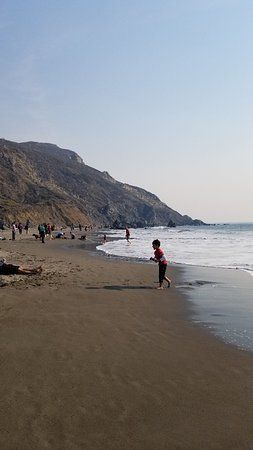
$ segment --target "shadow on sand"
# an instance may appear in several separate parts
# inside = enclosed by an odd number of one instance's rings
[[[125,285],[127,286],[121,285],[107,285],[105,286],[95,286],[87,287],[84,289],[95,290],[99,289],[116,290],[141,290],[145,289],[147,290],[154,289],[153,287],[149,286],[135,286]]]

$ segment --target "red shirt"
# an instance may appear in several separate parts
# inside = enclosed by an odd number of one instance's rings
[[[160,264],[167,264],[167,261],[163,251],[161,248],[157,248],[154,253],[155,258],[159,263]]]

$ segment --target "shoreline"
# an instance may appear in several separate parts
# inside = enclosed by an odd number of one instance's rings
[[[213,287],[224,283],[224,279],[231,281],[234,274],[240,277],[247,276],[248,284],[252,281],[247,271],[230,268],[201,266],[179,263],[173,263],[168,265],[168,273],[174,277],[173,281],[173,285],[176,289],[179,296],[184,300],[185,316],[193,325],[199,327],[212,338],[217,339],[226,345],[231,346],[241,351],[245,351],[252,354],[253,350],[253,344],[249,347],[241,345],[237,342],[233,342],[226,340],[214,322],[210,322],[201,310],[203,299],[199,294],[200,289],[205,291],[204,294],[206,301],[212,301]],[[106,262],[111,261],[115,263],[119,262],[129,264],[134,264],[143,265],[153,268],[153,271],[157,272],[157,266],[146,259],[124,256],[113,255],[105,253],[102,249],[96,248],[101,245],[103,233],[98,230],[87,232],[87,240],[82,242],[77,239],[73,240],[69,239],[56,241],[60,243],[57,250],[64,253],[71,252],[73,257],[79,252],[88,252],[94,258],[99,258]],[[13,278],[15,283],[16,279],[23,280],[24,276],[2,277],[8,279]],[[29,241],[34,242],[30,234],[24,238]],[[110,240],[126,240],[123,238],[114,238]],[[229,294],[231,290],[227,281],[227,287]],[[0,241],[0,256],[1,254],[1,243],[7,241]],[[199,280],[201,273],[203,279]],[[158,282],[154,280],[153,286]],[[209,276],[214,272],[215,276]],[[20,242],[18,238],[15,242]],[[153,288],[150,284],[149,289]],[[195,299],[201,299],[201,302]],[[219,313],[213,315],[219,316]],[[75,234],[83,234],[78,232]]]
[[[173,263],[168,265],[168,273],[172,272],[173,284],[179,294],[185,302],[185,316],[193,325],[198,327],[209,334],[210,338],[217,339],[226,345],[234,347],[239,350],[248,352],[252,354],[253,350],[253,335],[251,339],[252,343],[244,345],[237,341],[226,337],[215,321],[209,321],[210,314],[205,316],[203,306],[203,299],[213,302],[212,296],[214,292],[213,288],[224,283],[224,279],[231,281],[234,274],[240,277],[247,276],[248,283],[252,282],[249,272],[242,270],[238,270],[231,268],[201,266],[179,263]],[[122,263],[143,265],[154,268],[157,273],[156,266],[147,259],[107,254],[101,249],[96,248],[102,245],[102,241],[103,233],[98,230],[88,232],[86,241],[82,242],[77,239],[73,240],[69,239],[56,241],[60,243],[57,249],[61,252],[72,252],[73,256],[79,252],[88,252],[93,258],[100,258],[104,261],[120,262]],[[14,279],[14,286],[16,283],[16,279],[23,280],[24,276],[2,277],[6,280]],[[32,231],[37,231],[32,229],[30,234],[22,237],[30,242],[34,242],[31,236]],[[226,297],[231,293],[228,281]],[[213,311],[213,316],[219,317],[219,312]],[[123,238],[114,238],[110,240],[126,240]],[[0,288],[6,285],[0,281]],[[0,256],[1,254],[1,243],[7,241],[0,241]],[[200,291],[204,292],[204,296],[200,297]],[[204,275],[200,281],[200,274]],[[21,242],[18,238],[15,242]],[[213,272],[215,275],[210,277]],[[253,295],[252,287],[251,284],[251,291]],[[83,234],[78,232],[75,234]],[[149,288],[153,288],[150,284]],[[154,280],[153,284],[157,283]]]
[[[173,283],[190,305],[187,306],[189,320],[201,327],[216,338],[243,351],[253,352],[253,332],[252,321],[248,317],[243,316],[245,307],[248,307],[248,316],[253,318],[253,307],[251,299],[253,298],[253,285],[252,272],[242,269],[212,266],[205,266],[181,263],[170,263],[168,266],[168,273],[173,267],[179,274],[179,282]],[[103,248],[96,248],[100,256],[106,258],[118,259],[123,262],[131,262],[141,264],[150,264],[149,260],[142,258],[138,258],[131,256],[119,256],[103,252]],[[244,301],[238,302],[237,297]]]
[[[252,375],[253,365],[252,354],[229,346],[189,319],[192,305],[176,287],[159,291],[153,289],[157,278],[157,266],[117,260],[101,256],[94,251],[96,238],[89,235],[87,242],[75,241],[52,241],[45,244],[28,239],[0,243],[0,251],[10,251],[8,262],[32,264],[42,263],[44,271],[41,276],[18,278],[14,284],[0,288],[1,305],[0,309],[1,381],[0,390],[2,405],[0,413],[1,447],[7,450],[47,449],[76,450],[83,449],[178,449],[250,449],[253,441]],[[173,266],[171,270],[176,283],[183,283],[182,272]]]
[[[253,272],[250,270],[240,268],[236,267],[214,266],[210,266],[197,264],[191,264],[184,262],[170,262],[169,265],[170,267],[195,268],[210,270],[217,269],[215,270],[236,271],[243,272],[247,274],[248,275],[253,277]],[[112,254],[106,253],[102,248],[100,249],[95,249],[100,253],[112,258],[118,258],[119,260],[126,261],[134,260],[137,263],[147,263],[150,261],[146,258],[139,258],[135,257],[123,256]],[[126,238],[118,238],[114,237],[111,241],[122,240],[123,242]],[[102,246],[101,242],[98,246]]]

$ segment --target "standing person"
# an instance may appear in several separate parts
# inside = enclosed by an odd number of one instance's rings
[[[159,287],[156,289],[163,289],[163,280],[166,280],[168,284],[168,288],[169,288],[171,284],[171,280],[167,277],[165,276],[167,267],[167,261],[163,251],[160,247],[160,241],[157,239],[152,242],[152,244],[154,251],[154,257],[151,257],[150,260],[157,262],[159,266]]]
[[[13,222],[12,227],[12,240],[15,240],[16,236],[16,230],[17,230],[15,222]]]
[[[104,234],[103,239],[103,243],[104,245],[107,241],[107,237],[106,234]]]
[[[43,224],[40,224],[38,227],[38,229],[42,243],[45,243],[45,228]]]
[[[26,222],[25,227],[24,226],[26,233],[27,235],[28,233],[30,223],[29,218]]]
[[[49,234],[50,240],[52,236],[51,224],[49,222],[47,225],[48,236]]]
[[[47,237],[48,233],[47,223],[43,223],[45,230],[45,234]]]
[[[19,234],[21,235],[23,230],[23,226],[21,222],[19,222],[18,226]]]
[[[126,235],[125,233],[125,237],[128,243],[130,243],[130,231],[128,227],[126,225],[125,231]]]

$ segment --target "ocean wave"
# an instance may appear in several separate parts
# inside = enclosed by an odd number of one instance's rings
[[[153,250],[151,245],[152,241],[157,238],[161,241],[161,245],[164,250],[168,260],[175,263],[199,266],[228,268],[229,269],[237,269],[246,271],[252,275],[253,271],[252,255],[253,253],[253,224],[238,225],[232,224],[231,226],[227,225],[223,225],[212,227],[194,227],[191,229],[182,227],[174,229],[169,229],[165,227],[160,227],[141,229],[131,229],[132,245],[129,245],[124,238],[124,230],[105,230],[106,234],[113,240],[102,245],[97,248],[110,255],[145,260],[150,258],[153,254]],[[179,233],[187,233],[187,236],[179,236]]]

